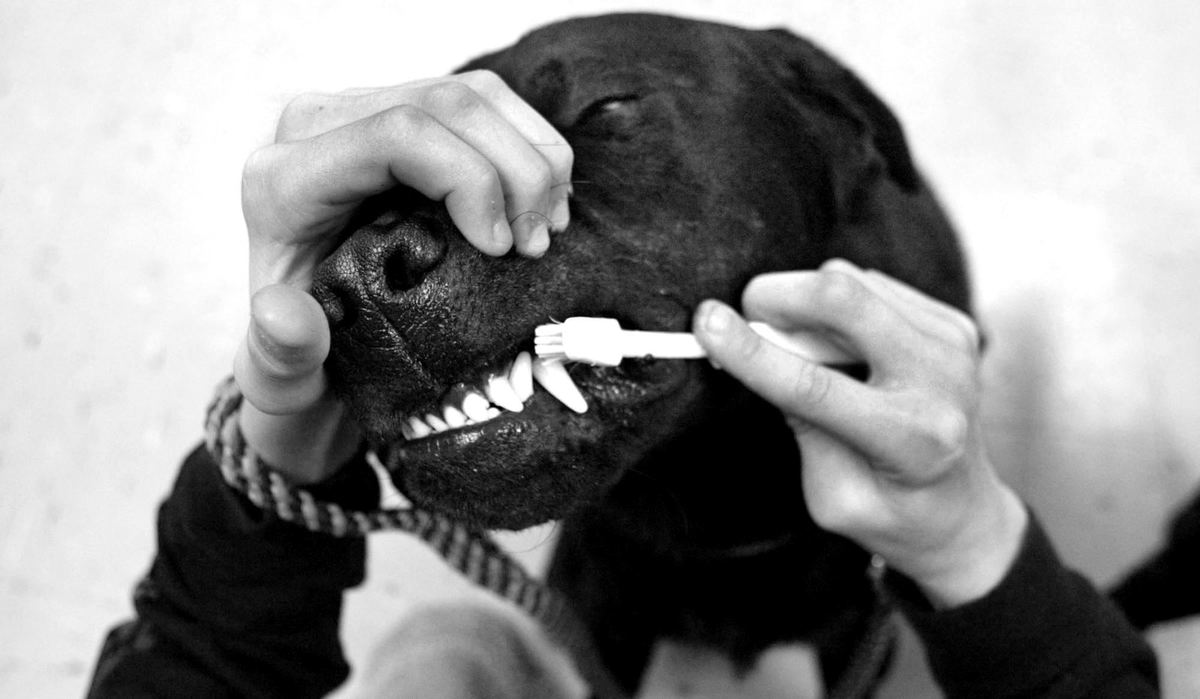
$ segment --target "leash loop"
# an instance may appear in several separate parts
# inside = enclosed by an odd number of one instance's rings
[[[398,531],[412,535],[431,547],[444,561],[471,582],[512,603],[539,623],[549,636],[569,652],[595,696],[604,699],[623,699],[626,695],[604,667],[585,628],[566,601],[527,572],[522,565],[506,553],[487,533],[467,526],[440,513],[416,506],[398,494],[397,506],[364,511],[346,509],[337,504],[316,500],[308,491],[289,483],[285,477],[265,463],[245,440],[237,420],[243,396],[231,376],[218,385],[205,417],[205,442],[207,450],[218,465],[224,481],[258,507],[284,520],[312,531],[338,537],[361,536],[380,531]],[[372,450],[366,459],[383,481],[385,501],[390,478],[381,472],[378,457]]]
[[[397,531],[416,536],[469,581],[514,604],[540,624],[548,636],[569,652],[596,699],[623,699],[627,696],[602,662],[588,632],[567,602],[530,574],[486,533],[441,514],[415,505],[396,491],[374,450],[368,451],[367,460],[379,479],[387,506],[370,511],[348,510],[337,504],[318,500],[265,463],[246,442],[237,420],[243,396],[231,376],[219,383],[205,417],[205,443],[225,482],[255,505],[285,521],[315,532],[338,537],[361,536],[380,531]],[[847,671],[829,694],[830,699],[854,699],[869,696],[896,635],[890,607],[880,600],[873,612],[866,634],[854,653]]]

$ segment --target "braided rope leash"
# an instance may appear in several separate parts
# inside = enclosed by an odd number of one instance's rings
[[[338,537],[361,536],[380,531],[400,531],[414,536],[435,550],[444,561],[473,583],[514,604],[540,624],[550,638],[566,649],[574,659],[578,670],[598,698],[619,699],[625,696],[600,660],[588,634],[574,612],[561,597],[542,584],[497,545],[486,532],[473,529],[442,514],[420,508],[402,499],[400,505],[366,512],[346,509],[335,503],[318,501],[306,490],[290,484],[284,476],[267,465],[247,443],[240,430],[238,416],[243,396],[231,377],[220,383],[206,413],[205,446],[218,464],[224,481],[261,509],[272,512],[281,519],[312,531]],[[373,451],[366,458],[387,492],[391,482]]]
[[[392,505],[367,512],[346,509],[335,503],[318,501],[306,490],[289,483],[284,476],[267,465],[246,442],[237,420],[243,397],[231,376],[220,383],[208,408],[205,425],[205,446],[219,466],[224,481],[256,506],[309,531],[340,537],[361,536],[380,531],[396,531],[411,534],[426,544],[469,581],[514,604],[539,623],[548,636],[571,654],[582,677],[598,699],[621,699],[627,696],[601,661],[588,632],[566,601],[542,584],[497,545],[486,532],[473,529],[442,514],[418,507],[397,493]],[[881,602],[873,612],[866,634],[854,652],[847,672],[829,695],[833,699],[853,699],[868,696],[886,660],[895,632],[890,606]],[[386,494],[392,483],[374,450],[366,455]]]

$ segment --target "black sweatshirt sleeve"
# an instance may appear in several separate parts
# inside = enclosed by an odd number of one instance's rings
[[[158,512],[158,551],[148,575],[137,585],[134,595],[136,618],[111,630],[103,645],[89,693],[89,697],[126,697],[322,696],[342,683],[350,672],[337,636],[344,590],[360,583],[364,578],[365,544],[361,538],[340,538],[313,533],[257,508],[224,484],[218,467],[202,446],[185,459],[175,485]],[[362,509],[375,507],[379,492],[371,470],[358,459],[331,480],[311,490],[315,497]]]
[[[1120,611],[1082,576],[1064,567],[1036,519],[1031,516],[1020,554],[1002,582],[985,597],[954,609],[934,611],[912,582],[891,572],[886,582],[900,608],[925,644],[932,672],[949,697],[1119,697],[1123,699],[1158,696],[1158,666],[1152,649],[1124,618]]]
[[[1200,491],[1175,514],[1168,535],[1168,541],[1156,553],[1128,574],[1112,591],[1113,599],[1136,627],[1145,628],[1157,623],[1200,614]]]

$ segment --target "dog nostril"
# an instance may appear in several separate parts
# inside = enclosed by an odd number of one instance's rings
[[[352,324],[357,316],[356,306],[341,294],[327,286],[322,285],[314,288],[313,294],[321,306],[328,320],[330,327],[335,330],[345,328]]]
[[[444,239],[423,231],[407,231],[400,236],[395,245],[387,254],[383,267],[384,275],[388,289],[394,293],[406,291],[417,287],[429,272],[433,270],[442,260],[446,252],[446,243]]]

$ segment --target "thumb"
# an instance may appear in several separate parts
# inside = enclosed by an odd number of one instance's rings
[[[234,364],[234,376],[246,399],[264,413],[282,415],[301,412],[315,405],[324,394],[327,386],[323,363],[329,352],[330,338],[328,324],[322,309],[313,297],[301,290],[284,284],[275,284],[261,288],[251,299],[251,316],[247,333],[240,346]]]
[[[831,379],[827,369],[787,351],[763,338],[730,306],[710,298],[699,305],[694,315],[692,330],[712,362],[788,415],[805,418],[820,417],[820,405],[828,390]]]

